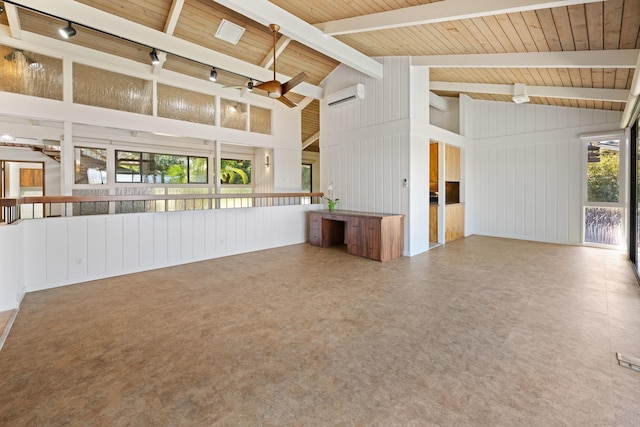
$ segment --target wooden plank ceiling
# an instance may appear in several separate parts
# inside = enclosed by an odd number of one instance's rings
[[[336,35],[335,38],[367,56],[409,56],[525,53],[640,49],[640,0],[606,0],[574,5],[506,13],[424,24]],[[270,66],[273,38],[268,27],[212,0],[131,0],[124,2],[109,0],[75,0],[80,3],[151,29],[171,34],[177,38],[238,59],[254,66]],[[488,68],[484,66],[464,68],[431,68],[430,80],[440,82],[498,84],[581,88],[630,89],[635,68]],[[270,0],[272,4],[311,25],[434,3],[428,0],[325,0],[310,1],[288,0]],[[307,46],[301,40],[291,40],[277,57],[277,71],[286,76],[293,76],[303,71],[308,75],[307,84],[318,85],[340,62]],[[68,42],[143,63],[149,63],[149,47],[85,28],[78,28],[78,34]],[[21,30],[56,38],[58,29],[69,16],[52,17],[18,7]],[[531,103],[622,111],[626,102],[583,99],[531,97]],[[167,56],[162,68],[195,77],[207,78],[212,65],[186,59],[173,52]],[[303,102],[301,141],[307,142],[319,129],[319,103],[305,101],[304,96],[291,93],[289,97],[295,102]],[[223,18],[247,29],[236,46],[213,37]],[[220,70],[218,83],[225,85],[246,85],[246,78]],[[478,93],[469,93],[472,98],[505,101],[511,101],[510,96]],[[435,92],[443,96],[459,96],[461,91]],[[5,12],[0,17],[0,25],[10,25]]]

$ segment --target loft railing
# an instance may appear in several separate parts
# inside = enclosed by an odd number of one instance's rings
[[[49,196],[10,198],[0,199],[0,207],[2,211],[1,223],[11,224],[20,219],[42,218],[56,216],[74,216],[131,213],[180,211],[189,210],[224,209],[295,205],[322,204],[323,193],[243,193],[241,194],[185,194],[139,195],[87,196]]]

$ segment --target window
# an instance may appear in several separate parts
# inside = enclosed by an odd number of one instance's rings
[[[302,187],[301,191],[304,192],[312,192],[312,165],[310,164],[304,164],[303,162],[302,167]]]
[[[247,130],[247,104],[222,98],[220,100],[221,127],[240,130]]]
[[[199,183],[207,184],[207,158],[186,156],[124,151],[116,151],[116,182],[176,184]]]
[[[621,246],[624,242],[624,207],[622,202],[621,181],[620,140],[604,140],[600,141],[589,141],[587,145],[586,178],[586,197],[584,205],[584,243],[611,246]]]
[[[221,167],[220,174],[221,184],[234,185],[247,185],[251,184],[251,160],[233,159],[221,159]]]
[[[107,162],[107,153],[106,149],[79,147],[75,147],[74,153],[75,171],[75,184],[107,184],[107,174],[106,170]]]
[[[253,132],[267,134],[271,134],[271,110],[251,105],[250,108],[250,131]]]

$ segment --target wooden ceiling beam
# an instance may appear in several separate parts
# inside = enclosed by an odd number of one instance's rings
[[[603,0],[567,0],[563,1],[537,0],[490,0],[480,1],[458,0],[446,0],[426,4],[364,15],[316,24],[316,28],[320,29],[325,35],[338,35],[380,30],[410,26],[421,25],[510,13],[528,11],[597,2],[601,2]]]
[[[536,86],[526,85],[525,88],[527,96],[584,100],[608,101],[615,102],[626,102],[630,90],[622,89],[588,88],[578,87]],[[433,91],[459,92],[462,93],[478,93],[500,95],[507,95],[511,96],[515,94],[515,85],[505,84],[468,83],[456,82],[440,82],[434,81],[430,82],[429,89]]]
[[[11,35],[11,37],[17,39],[21,39],[22,37],[21,33],[22,33],[17,7],[13,5],[8,3],[4,3],[5,13],[6,13]]]
[[[320,133],[319,131],[317,132],[302,143],[302,150],[304,150],[311,145],[317,140],[319,139]]]
[[[289,37],[282,35],[276,43],[275,54],[276,58],[280,56],[287,46],[291,41]],[[273,64],[274,56],[274,50],[272,47],[271,49],[264,59],[259,65],[265,68],[269,68]]]
[[[627,49],[625,50],[596,50],[580,51],[546,52],[510,53],[492,54],[442,55],[420,56],[411,57],[411,64],[415,66],[427,66],[433,68],[630,68],[635,68],[637,59],[640,53],[639,49]]]
[[[327,56],[375,79],[383,78],[383,68],[382,64],[340,41],[323,33],[321,30],[266,0],[213,0],[230,9],[266,26],[272,23],[280,25],[280,33],[285,35]]]
[[[264,68],[171,35],[139,24],[72,0],[43,1],[39,0],[10,0],[13,4],[37,11],[84,26],[131,41],[143,46],[154,47],[160,51],[168,53],[202,64],[210,64],[238,75],[249,77],[259,81],[268,81],[273,78],[272,73]],[[324,91],[321,87],[302,82],[294,88],[292,92],[322,100]],[[277,80],[284,81],[290,80],[291,76],[279,75]]]

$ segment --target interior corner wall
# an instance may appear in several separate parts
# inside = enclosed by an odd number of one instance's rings
[[[467,135],[471,141],[472,183],[473,214],[469,217],[472,221],[471,230],[475,234],[565,244],[581,244],[583,163],[580,134],[618,130],[622,112],[537,105],[518,105],[510,103],[486,101],[470,101],[465,115]]]
[[[335,197],[340,198],[338,209],[405,214],[405,255],[410,255],[409,189],[403,187],[403,178],[409,178],[410,140],[410,105],[409,101],[410,79],[410,59],[406,57],[377,58],[383,65],[384,78],[377,80],[366,76],[344,65],[339,65],[322,83],[326,95],[361,82],[365,87],[365,99],[358,100],[335,107],[328,107],[325,100],[320,102],[320,163],[321,191],[325,191],[331,181],[336,188]]]
[[[410,153],[408,181],[409,199],[410,206],[409,211],[409,256],[425,252],[429,249],[429,205],[430,201],[429,194],[430,147],[429,126],[430,118],[429,95],[428,87],[429,83],[429,69],[425,67],[410,67],[410,84],[413,89],[409,91],[410,107]]]

